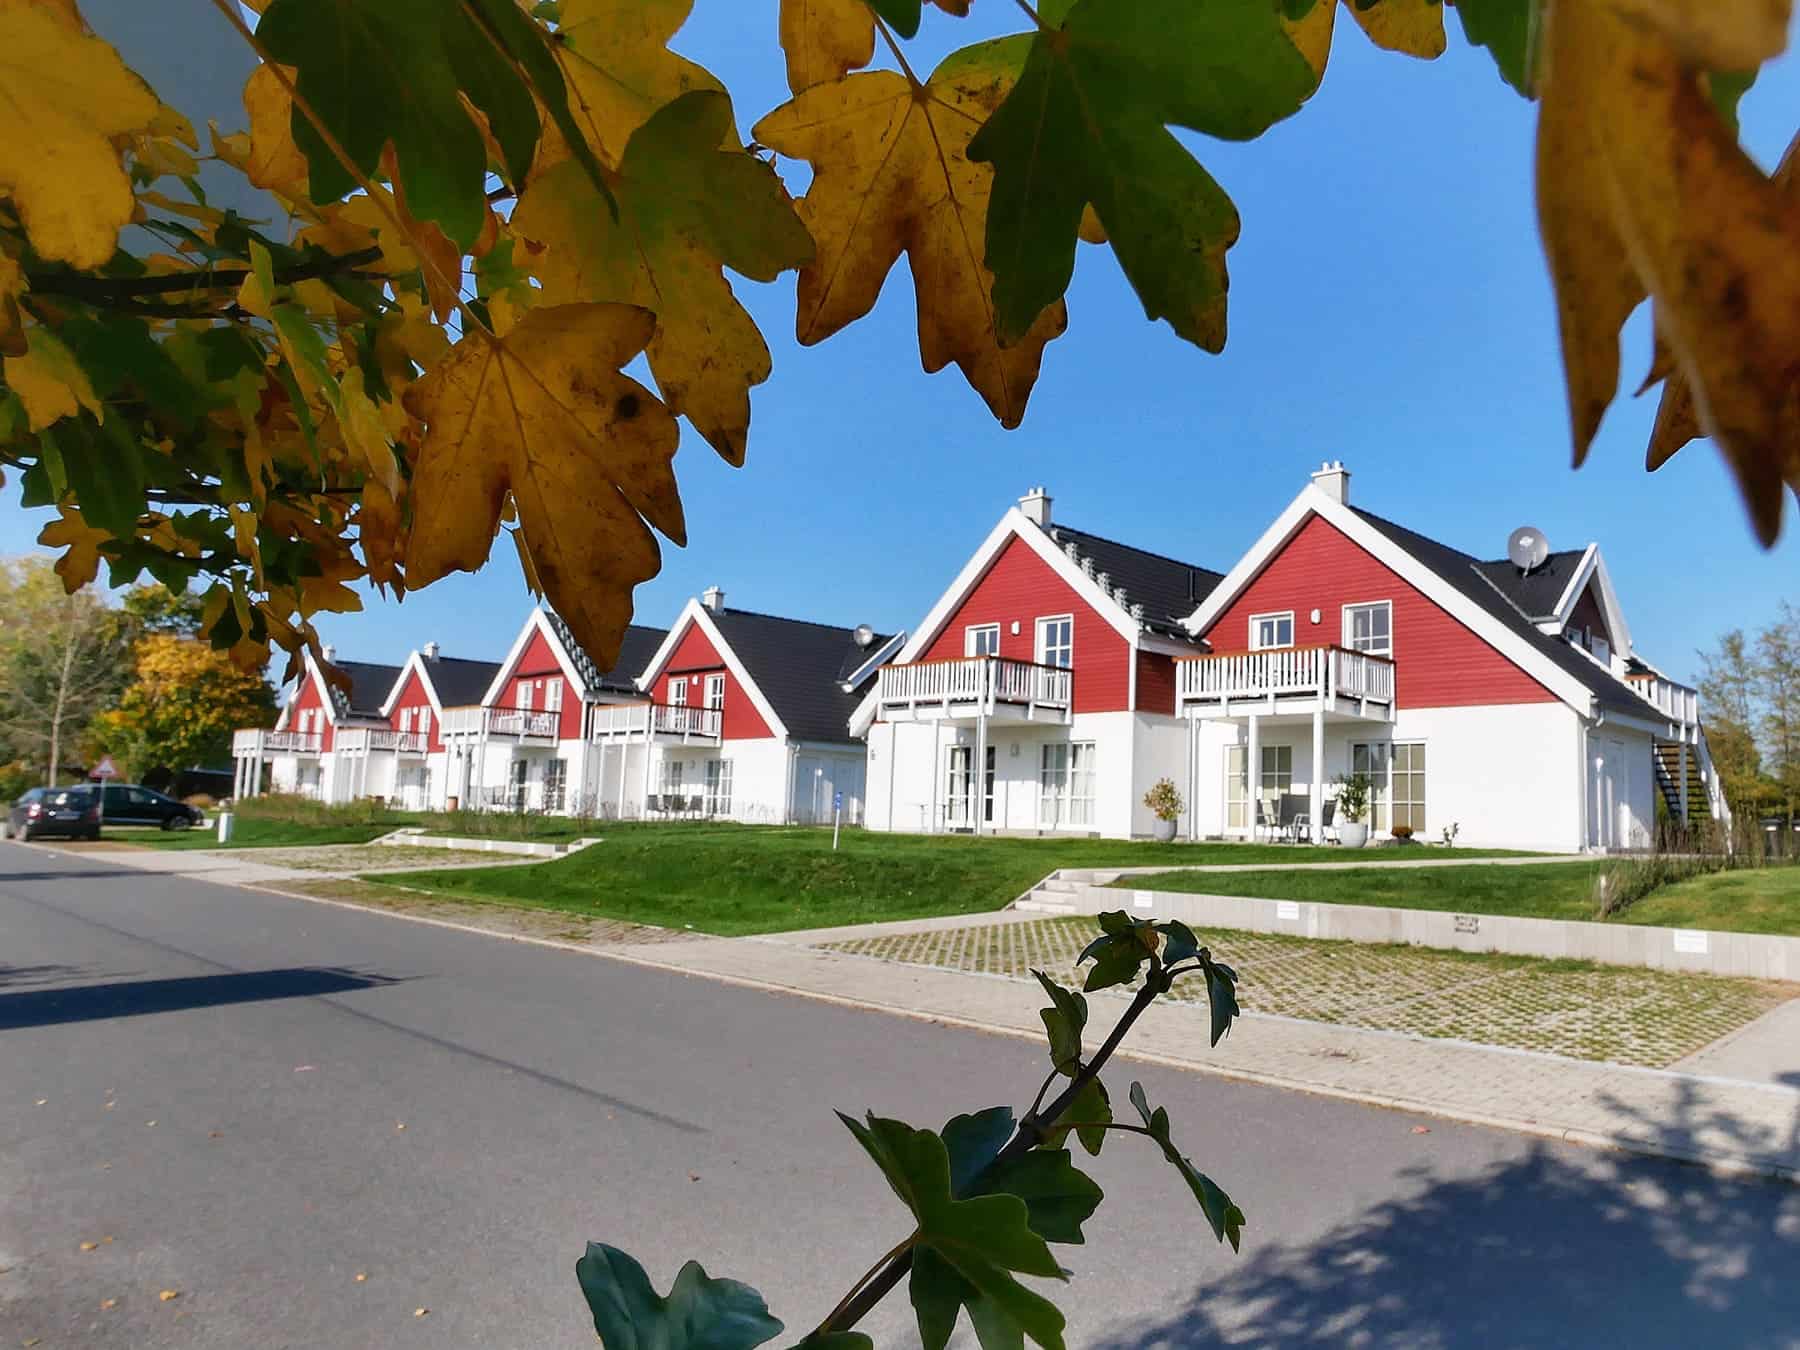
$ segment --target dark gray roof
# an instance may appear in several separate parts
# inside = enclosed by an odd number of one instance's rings
[[[1481,607],[1588,689],[1603,708],[1639,717],[1655,716],[1651,705],[1621,680],[1560,637],[1544,634],[1511,600],[1490,582],[1488,570],[1492,565],[1366,511],[1352,508],[1362,518],[1468,599]]]
[[[867,648],[855,644],[854,629],[784,618],[728,608],[710,615],[723,637],[795,740],[852,742],[847,725],[868,682],[847,693],[841,682],[892,637],[877,633]]]
[[[478,706],[500,669],[500,663],[439,656],[420,658],[442,708]]]
[[[1549,554],[1544,564],[1523,575],[1509,559],[1475,563],[1478,571],[1528,617],[1534,621],[1549,621],[1555,617],[1555,608],[1586,553],[1585,549],[1560,551]]]
[[[344,660],[333,660],[332,665],[348,677],[351,687],[348,693],[330,680],[326,681],[333,703],[335,715],[339,718],[380,718],[381,708],[401,672],[400,666]]]
[[[667,636],[668,630],[633,624],[627,625],[622,638],[618,657],[610,669],[603,671],[578,643],[571,629],[554,611],[546,610],[546,617],[574,664],[583,684],[592,692],[637,693],[636,678],[642,674]]]
[[[1095,574],[1108,573],[1108,585],[1124,592],[1122,604],[1129,611],[1133,604],[1143,605],[1142,624],[1153,631],[1186,640],[1192,640],[1181,623],[1222,580],[1224,574],[1194,564],[1178,561],[1059,523],[1051,523],[1046,533],[1065,551],[1073,544],[1076,561],[1092,559]]]

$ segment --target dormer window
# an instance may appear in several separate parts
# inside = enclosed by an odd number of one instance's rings
[[[1388,601],[1346,605],[1343,612],[1343,645],[1354,651],[1390,657],[1393,651],[1392,604]]]
[[[1292,647],[1294,643],[1294,613],[1289,611],[1252,615],[1249,620],[1249,643],[1251,650],[1259,650]]]

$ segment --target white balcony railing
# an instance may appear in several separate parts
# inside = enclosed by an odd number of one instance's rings
[[[1669,680],[1659,675],[1647,673],[1626,676],[1627,685],[1670,720],[1689,728],[1697,726],[1699,722],[1699,692],[1695,689]]]
[[[250,757],[273,754],[319,754],[321,749],[322,737],[320,733],[265,729],[249,729],[233,732],[233,756]]]
[[[336,747],[348,753],[365,754],[372,752],[390,752],[415,755],[425,754],[428,748],[428,738],[423,732],[403,732],[389,728],[344,728],[338,734]]]
[[[593,711],[589,737],[596,741],[612,741],[652,735],[676,737],[690,741],[718,741],[722,731],[722,709],[709,707],[651,703],[628,703],[597,706]]]
[[[1394,663],[1388,658],[1331,646],[1317,646],[1266,650],[1247,653],[1190,658],[1179,661],[1178,693],[1183,704],[1226,704],[1240,700],[1297,698],[1350,699],[1392,707],[1394,696]]]
[[[989,656],[886,666],[879,670],[877,690],[878,702],[883,708],[964,707],[970,712],[990,711],[1001,703],[1068,711],[1072,701],[1072,673],[1070,669]]]

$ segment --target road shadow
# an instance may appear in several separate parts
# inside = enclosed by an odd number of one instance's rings
[[[0,989],[16,986],[46,984],[76,977],[84,973],[86,968],[63,964],[11,965],[0,963]]]
[[[1182,1305],[1123,1325],[1095,1350],[1173,1350],[1177,1347],[1634,1347],[1725,1345],[1753,1350],[1800,1344],[1800,1190],[1785,1183],[1726,1178],[1670,1160],[1533,1143],[1524,1154],[1492,1164],[1475,1175],[1445,1177],[1426,1164],[1402,1174],[1392,1198],[1373,1204],[1309,1243],[1256,1244],[1254,1197],[1242,1197],[1250,1214],[1243,1257],[1185,1254],[1180,1258],[1221,1273],[1200,1283]],[[1689,1138],[1699,1122],[1676,1118],[1655,1126],[1675,1142]],[[1198,1224],[1181,1241],[1212,1245]]]
[[[137,980],[0,993],[0,1030],[108,1019],[252,1002],[329,995],[396,983],[398,978],[337,968],[301,967],[152,980]]]

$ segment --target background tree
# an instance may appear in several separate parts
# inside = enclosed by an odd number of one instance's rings
[[[120,615],[89,592],[66,593],[47,558],[30,558],[0,563],[0,734],[11,751],[9,757],[33,763],[39,782],[51,786],[60,780],[65,758],[96,714],[115,700],[128,680],[128,630]]]
[[[275,711],[274,691],[260,673],[240,671],[227,656],[195,638],[154,631],[138,638],[132,648],[132,678],[115,707],[99,714],[92,724],[88,739],[114,756],[122,772],[142,782],[157,769],[177,772],[192,767],[214,767],[228,760],[232,732],[238,728],[273,725]]]
[[[1761,753],[1757,741],[1759,730],[1759,677],[1754,653],[1741,628],[1721,634],[1716,651],[1699,653],[1702,665],[1699,686],[1704,711],[1708,746],[1728,800],[1736,810],[1758,811],[1769,786],[1763,773]]]
[[[1785,814],[1792,819],[1800,802],[1800,609],[1785,601],[1781,606],[1776,620],[1758,633],[1756,641],[1756,670],[1760,709],[1760,732],[1767,759],[1768,773],[1779,792]]]

